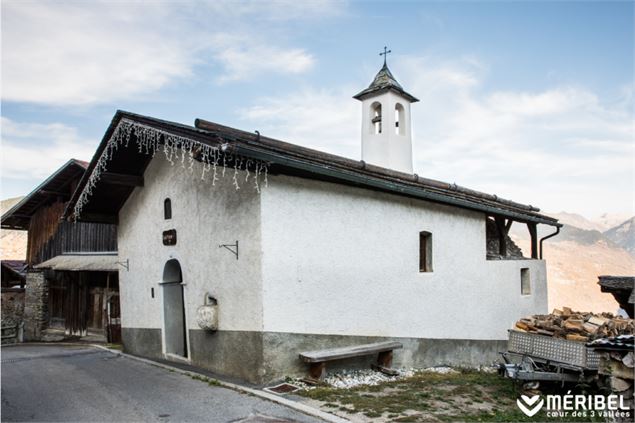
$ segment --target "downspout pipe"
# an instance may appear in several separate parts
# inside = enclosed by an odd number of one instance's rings
[[[543,257],[543,241],[544,241],[555,236],[559,234],[560,230],[560,226],[557,226],[555,232],[540,239],[540,258],[542,261]]]

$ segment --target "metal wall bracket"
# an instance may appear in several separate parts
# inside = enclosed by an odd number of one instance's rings
[[[236,257],[237,261],[239,258],[239,247],[238,240],[234,243],[236,244],[223,244],[219,245],[219,248],[224,248],[228,250],[233,253]]]
[[[125,259],[127,260],[125,262],[121,261],[115,263],[125,268],[127,272],[128,270],[129,272],[129,259]]]

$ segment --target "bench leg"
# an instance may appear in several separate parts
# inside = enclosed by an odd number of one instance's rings
[[[398,372],[390,367],[392,365],[393,353],[392,351],[385,351],[378,354],[377,364],[374,364],[370,367],[375,370],[391,376],[395,376],[398,375]]]
[[[378,358],[377,362],[378,366],[384,367],[386,368],[390,368],[392,364],[393,355],[393,351],[389,351],[381,352],[378,354]]]
[[[325,362],[321,362],[319,363],[311,363],[309,369],[309,374],[311,379],[318,380],[320,381],[323,380],[326,372],[326,364]]]

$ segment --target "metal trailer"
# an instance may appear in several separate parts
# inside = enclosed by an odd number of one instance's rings
[[[524,382],[541,381],[568,382],[587,382],[593,379],[597,375],[600,357],[592,348],[588,348],[585,343],[513,330],[509,330],[508,351],[500,353],[505,363],[501,363],[500,371],[503,376]]]

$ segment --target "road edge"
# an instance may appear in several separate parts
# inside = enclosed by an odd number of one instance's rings
[[[186,370],[173,366],[159,362],[125,353],[119,350],[108,348],[102,345],[96,344],[84,344],[135,360],[147,364],[163,368],[167,370],[190,376],[195,375],[205,380],[212,381],[221,386],[230,389],[262,398],[285,406],[310,416],[319,418],[327,422],[334,423],[349,423],[350,421],[341,417],[326,412],[313,407],[284,398],[274,394],[213,378],[201,373],[190,370]]]

